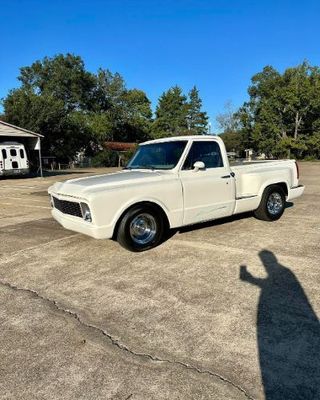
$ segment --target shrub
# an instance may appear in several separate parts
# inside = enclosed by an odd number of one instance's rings
[[[108,150],[106,149],[96,154],[92,159],[92,166],[95,167],[114,167],[118,165],[118,154],[114,151]]]
[[[304,157],[304,161],[316,161],[318,160],[316,156],[309,155]]]

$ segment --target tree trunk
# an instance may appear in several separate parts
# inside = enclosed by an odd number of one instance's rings
[[[300,125],[302,121],[302,117],[299,117],[299,112],[296,112],[295,122],[294,139],[296,140],[298,136],[298,130]]]
[[[282,135],[282,139],[288,138],[287,137],[287,133],[283,123],[286,110],[287,110],[287,108],[285,105],[283,109],[280,113],[282,124],[282,129],[281,133]]]

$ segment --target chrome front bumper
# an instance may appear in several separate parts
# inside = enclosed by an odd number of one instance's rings
[[[66,229],[77,232],[82,234],[87,235],[96,239],[108,239],[112,238],[113,234],[113,226],[97,226],[91,223],[85,221],[81,218],[65,214],[54,208],[53,208],[51,212],[54,219],[59,223]]]

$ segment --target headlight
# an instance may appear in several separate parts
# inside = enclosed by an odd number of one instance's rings
[[[88,222],[92,222],[92,218],[89,206],[85,203],[80,203],[81,208],[82,212],[83,219]]]

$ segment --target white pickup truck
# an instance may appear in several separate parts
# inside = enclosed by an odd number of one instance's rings
[[[286,202],[302,195],[305,186],[299,185],[299,172],[297,163],[293,160],[244,162],[239,165],[230,166],[223,141],[218,136],[182,136],[149,141],[141,144],[127,166],[121,171],[114,173],[69,180],[63,183],[58,182],[49,188],[53,217],[66,228],[99,239],[116,238],[121,245],[132,251],[143,251],[156,246],[161,242],[167,229],[179,227],[250,211],[254,211],[255,217],[268,221],[278,220],[284,212]]]

